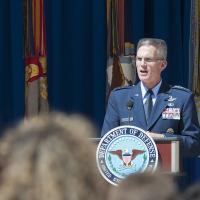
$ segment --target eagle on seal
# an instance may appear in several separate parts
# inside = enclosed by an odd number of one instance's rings
[[[123,161],[123,165],[127,167],[128,167],[132,166],[132,162],[131,161],[135,159],[138,155],[142,154],[146,151],[136,149],[132,149],[132,153],[129,153],[127,149],[126,149],[124,154],[123,151],[119,149],[120,150],[110,151],[108,152],[114,155],[116,155],[120,158],[119,159]]]

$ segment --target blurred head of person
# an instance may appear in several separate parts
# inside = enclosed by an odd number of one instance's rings
[[[113,188],[111,189],[110,194],[108,199],[111,200],[173,200],[178,199],[178,191],[176,185],[173,181],[172,177],[169,175],[163,174],[158,172],[154,173],[150,173],[146,172],[145,173],[141,173],[133,174],[129,175],[128,177],[121,181],[117,188]]]
[[[199,200],[200,198],[200,182],[196,182],[198,183],[195,183],[188,187],[182,194],[181,199],[184,200]]]
[[[0,142],[0,199],[9,200],[13,199],[22,200],[62,200],[66,199],[73,200],[84,200],[96,199],[96,200],[105,198],[108,189],[108,185],[99,174],[96,166],[95,157],[96,147],[87,139],[94,134],[95,130],[91,123],[83,117],[75,115],[67,116],[60,113],[51,113],[48,115],[43,115],[21,122],[18,126],[13,128],[7,132]]]

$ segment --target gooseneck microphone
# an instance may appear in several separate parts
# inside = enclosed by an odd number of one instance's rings
[[[127,107],[129,111],[132,109],[133,105],[133,101],[129,100],[127,103]]]
[[[129,126],[130,124],[130,112],[133,107],[134,104],[133,101],[129,100],[127,103],[127,108],[129,112],[128,118]]]

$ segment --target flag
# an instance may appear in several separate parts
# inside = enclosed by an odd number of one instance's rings
[[[107,0],[107,95],[106,93],[107,99],[110,93],[114,88],[128,85],[132,85],[135,81],[136,77],[136,71],[134,59],[135,58],[134,53],[134,45],[130,42],[125,40],[125,25],[124,4],[124,0]]]
[[[48,103],[47,80],[47,63],[46,40],[45,18],[44,9],[44,0],[24,0],[24,52],[25,74],[25,113],[26,117],[32,117],[37,115],[40,113],[48,112],[49,108]]]

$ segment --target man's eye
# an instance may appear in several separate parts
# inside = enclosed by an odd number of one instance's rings
[[[138,62],[139,61],[142,61],[142,58],[137,57]]]
[[[146,58],[145,61],[148,62],[152,62],[152,59],[150,58]]]

